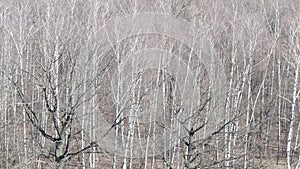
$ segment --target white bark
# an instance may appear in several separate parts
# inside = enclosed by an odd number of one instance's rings
[[[290,122],[288,130],[287,144],[287,148],[286,150],[287,156],[286,161],[288,169],[291,169],[291,155],[292,143],[294,124],[295,116],[296,100],[297,102],[298,81],[299,67],[299,63],[296,63],[295,68],[295,75],[293,91],[292,100]]]

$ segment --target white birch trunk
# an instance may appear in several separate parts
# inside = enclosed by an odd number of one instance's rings
[[[277,74],[278,82],[278,119],[277,117],[278,123],[278,132],[277,149],[277,164],[278,164],[280,156],[281,142],[281,115],[282,99],[281,100],[282,92],[282,88],[281,90],[282,86],[281,81],[282,80],[281,73],[281,58],[278,58],[278,64],[277,62],[278,68],[277,68],[278,70]]]
[[[300,64],[296,63],[295,72],[295,76],[293,90],[293,94],[291,111],[290,122],[288,131],[287,144],[286,155],[287,153],[286,161],[288,169],[291,169],[291,163],[292,153],[291,155],[292,144],[293,132],[295,116],[295,112],[297,97],[297,93],[298,79],[299,69],[299,65]]]

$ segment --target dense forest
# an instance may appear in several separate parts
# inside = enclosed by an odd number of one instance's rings
[[[55,168],[59,169],[68,168],[145,168],[191,169],[202,168],[300,168],[300,106],[299,102],[300,84],[300,0],[116,0],[0,0],[0,168]]]

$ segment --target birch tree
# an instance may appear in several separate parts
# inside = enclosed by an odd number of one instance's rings
[[[299,62],[299,53],[300,49],[299,38],[299,29],[300,31],[299,24],[299,18],[295,18],[295,20],[290,23],[289,45],[289,49],[290,53],[288,54],[291,56],[293,63],[294,61],[293,67],[294,65],[294,78],[293,91],[291,103],[291,111],[289,121],[289,127],[287,141],[287,150],[286,148],[287,157],[286,161],[287,163],[287,167],[290,169],[292,166],[292,142],[294,135],[294,128],[296,109],[296,104],[298,96],[298,86]]]

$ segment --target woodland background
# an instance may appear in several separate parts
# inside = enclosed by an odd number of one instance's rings
[[[297,168],[300,164],[300,107],[299,103],[300,33],[300,0],[209,0],[111,0],[22,0],[18,1],[0,0],[0,143],[0,168],[181,168]],[[204,37],[202,52],[196,54],[192,48],[173,38],[157,34],[144,34],[123,39],[108,49],[103,48],[103,26],[113,18],[147,12],[164,13],[184,22],[194,25],[200,29],[196,33]],[[184,71],[175,73],[171,66],[164,67],[163,61],[158,59],[159,69],[140,70],[138,59],[132,59],[128,62],[124,62],[124,58],[139,57],[139,51],[150,50],[167,51],[168,55],[177,56],[189,67]],[[220,62],[224,68],[225,76],[211,76],[207,65],[203,65],[200,58],[209,56]],[[217,91],[214,78],[225,79]],[[115,33],[123,33],[116,26]],[[191,71],[195,72],[191,76],[186,72]]]

